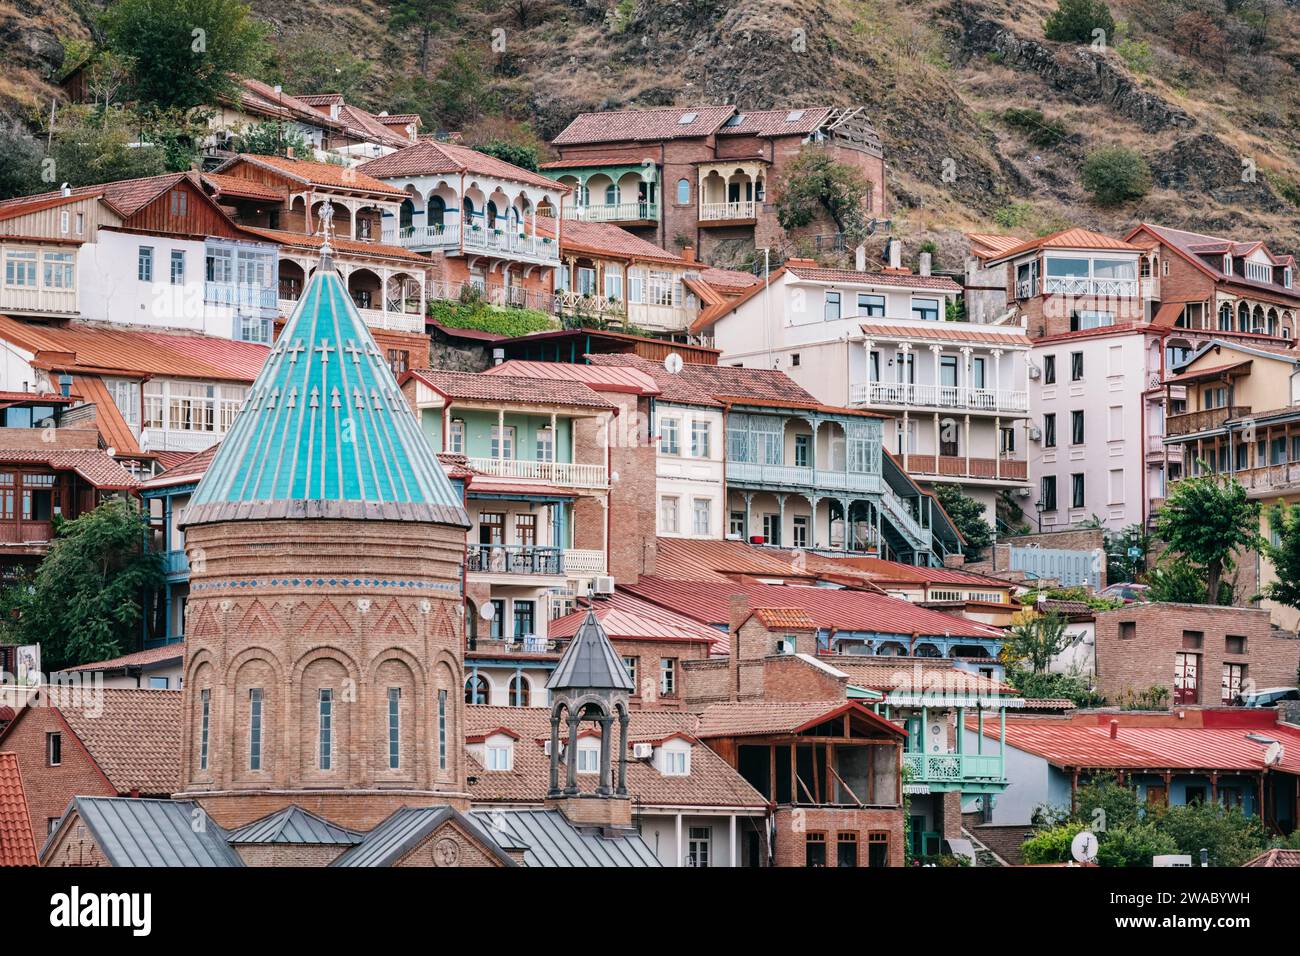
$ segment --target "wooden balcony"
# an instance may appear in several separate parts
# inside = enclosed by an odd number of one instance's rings
[[[1232,405],[1168,416],[1166,423],[1166,435],[1170,437],[1193,434],[1222,427],[1226,421],[1250,415],[1251,410],[1249,406]]]
[[[1025,460],[1005,458],[969,458],[958,456],[941,456],[909,454],[904,458],[897,456],[908,474],[958,479],[1001,480],[1022,482],[1027,480],[1027,464]]]

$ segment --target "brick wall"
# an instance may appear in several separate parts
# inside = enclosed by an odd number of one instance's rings
[[[30,814],[32,831],[39,849],[49,831],[49,819],[61,817],[74,796],[114,796],[118,794],[55,708],[33,705],[22,711],[0,744],[0,749],[17,755]],[[48,733],[60,733],[62,737],[62,760],[59,766],[48,766],[46,751]]]
[[[303,844],[266,845],[262,844],[234,845],[234,849],[248,867],[325,867],[349,848],[337,845]]]
[[[1224,663],[1245,664],[1245,679],[1260,687],[1294,685],[1300,656],[1300,642],[1288,633],[1271,629],[1268,612],[1262,609],[1176,604],[1135,604],[1096,614],[1097,688],[1111,703],[1117,703],[1127,691],[1138,692],[1157,684],[1169,688],[1173,702],[1175,655],[1181,651],[1198,655],[1198,686],[1195,704],[1219,705]],[[1226,646],[1229,635],[1245,638],[1245,653],[1229,653]]]
[[[44,856],[42,865],[49,867],[104,867],[110,865],[77,814],[64,828],[58,841],[48,849]],[[38,833],[37,837],[39,850],[42,837]]]
[[[777,867],[804,867],[806,863],[807,836],[809,832],[824,834],[826,846],[826,866],[837,866],[837,838],[839,833],[851,833],[857,836],[858,866],[867,867],[869,838],[872,832],[885,832],[889,838],[889,866],[900,867],[904,865],[904,822],[902,809],[876,808],[871,809],[780,807],[774,813],[775,831],[774,862]]]
[[[704,643],[641,641],[613,639],[612,643],[619,656],[635,658],[635,679],[636,689],[631,699],[634,708],[645,710],[681,709],[689,693],[687,672],[684,665],[689,661],[706,661],[710,650]],[[660,693],[660,669],[662,659],[675,660],[675,692],[667,696]]]
[[[398,861],[395,865],[401,867],[495,867],[503,865],[499,858],[485,851],[476,841],[471,839],[456,824],[448,822],[442,825]]]
[[[638,406],[637,396],[624,393],[603,392],[601,397],[620,406],[619,413],[610,424],[608,434],[601,419],[580,419],[575,424],[575,461],[605,463],[607,444],[611,487],[608,496],[608,571],[620,583],[635,583],[641,574],[654,574],[656,551],[656,470],[655,451],[648,441],[648,418]],[[582,495],[574,504],[574,547],[600,550],[606,545],[606,500]]]

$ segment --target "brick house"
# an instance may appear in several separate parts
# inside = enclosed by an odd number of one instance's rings
[[[42,840],[54,830],[74,796],[138,797],[168,797],[180,788],[181,698],[180,692],[142,689],[97,688],[83,685],[48,688],[22,708],[0,736],[0,749],[15,754],[24,779],[32,832]]]
[[[1112,703],[1120,703],[1128,696],[1158,685],[1169,690],[1169,703],[1174,706],[1191,705],[1218,706],[1230,703],[1252,689],[1295,685],[1300,657],[1300,642],[1293,633],[1272,628],[1267,610],[1235,607],[1160,603],[1138,603],[1095,614],[1096,689]]]
[[[694,246],[705,262],[731,261],[755,247],[781,246],[788,239],[777,221],[774,200],[792,162],[806,146],[821,149],[837,162],[854,166],[870,184],[864,214],[867,219],[886,217],[885,166],[879,137],[866,118],[864,107],[742,111],[733,106],[674,107],[580,114],[550,144],[560,156],[541,170],[572,191],[573,199],[565,214],[581,221],[614,222],[666,249]],[[830,221],[818,221],[800,232],[826,234],[835,230]]]

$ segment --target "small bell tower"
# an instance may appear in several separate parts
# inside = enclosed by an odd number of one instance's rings
[[[573,823],[614,827],[631,825],[631,804],[626,784],[629,713],[629,697],[634,687],[630,677],[594,612],[590,608],[547,683],[551,705],[551,739],[549,804],[561,810]],[[583,722],[600,725],[600,761],[597,787],[593,793],[579,791],[577,773],[577,743]],[[560,720],[567,719],[566,776],[563,787],[560,781]],[[615,776],[612,748],[617,746],[617,772]],[[614,740],[615,719],[619,724],[617,745]]]

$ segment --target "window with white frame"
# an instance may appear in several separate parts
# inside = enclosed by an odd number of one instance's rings
[[[458,419],[452,419],[450,423],[449,434],[448,449],[451,453],[460,454],[464,454],[465,442],[465,424],[464,420]]]
[[[671,697],[676,695],[676,686],[677,658],[662,658],[660,662],[660,696]]]
[[[183,285],[185,281],[185,254],[183,250],[172,250],[170,254],[170,270],[169,277],[171,285]]]
[[[833,321],[841,318],[842,300],[841,293],[837,291],[826,291],[824,301],[824,313],[823,317],[825,321]]]
[[[693,420],[691,424],[691,456],[698,458],[709,458],[711,454],[711,425],[709,421]]]
[[[319,688],[318,693],[318,768],[325,771],[332,769],[333,737],[332,733],[333,725],[333,691],[329,688]]]
[[[687,866],[699,868],[706,868],[711,865],[712,827],[708,826],[692,826],[688,828]]]
[[[1246,278],[1255,281],[1271,283],[1273,268],[1271,264],[1246,260],[1244,264]]]
[[[205,278],[207,282],[227,284],[233,282],[234,272],[234,257],[233,250],[228,248],[210,248],[205,251]]]
[[[213,385],[172,381],[168,383],[168,428],[172,430],[210,432],[216,430],[215,397],[215,389]]]
[[[43,258],[44,286],[50,289],[72,289],[74,285],[74,254],[70,252],[45,252]]]
[[[580,744],[577,748],[577,772],[581,774],[595,774],[599,772],[599,746]]]
[[[137,276],[139,281],[148,282],[153,282],[153,248],[148,246],[140,246],[138,249],[137,266]]]
[[[660,453],[667,455],[680,455],[680,419],[665,417],[660,420]]]
[[[666,776],[687,776],[690,772],[690,751],[688,747],[672,747],[666,746],[661,749],[661,757],[662,773]]]
[[[536,436],[536,460],[547,462],[551,461],[554,453],[554,432],[548,424],[537,429]]]
[[[65,210],[60,212],[60,232],[64,234],[68,233],[70,229],[70,213]]]
[[[263,709],[263,692],[261,688],[250,688],[249,693],[249,770],[257,771],[262,769]]]
[[[678,501],[677,497],[665,496],[660,498],[659,517],[660,532],[675,533],[679,530]]]
[[[400,768],[400,712],[401,690],[395,686],[387,689],[387,722],[388,768],[395,770]]]
[[[488,745],[485,749],[486,760],[485,765],[488,770],[504,772],[511,770],[513,765],[513,747],[509,744],[497,743],[499,744]]]
[[[139,431],[141,418],[141,382],[122,379],[106,379],[102,382],[129,427],[134,431]],[[160,383],[150,382],[145,385],[146,392],[150,385],[161,389]]]
[[[606,298],[613,301],[621,301],[623,297],[623,274],[621,266],[609,265],[605,268],[604,279],[604,293]]]
[[[702,536],[711,534],[711,500],[707,498],[694,498],[693,503],[693,534]]]
[[[515,426],[502,427],[493,425],[491,429],[491,457],[495,458],[514,459],[514,448]]]
[[[596,269],[588,267],[580,267],[576,269],[576,287],[574,291],[583,296],[591,296],[595,294],[596,288]]]
[[[5,285],[10,287],[27,288],[35,288],[37,284],[37,255],[36,251],[20,250],[7,250],[5,254]]]

